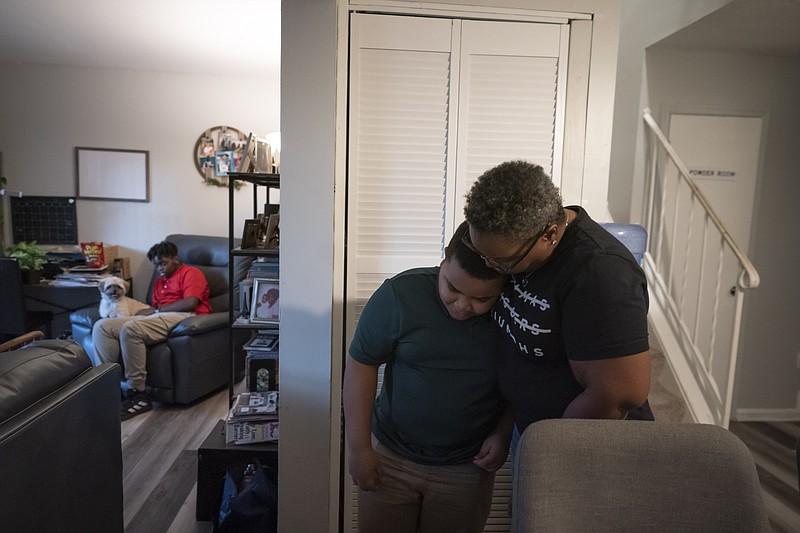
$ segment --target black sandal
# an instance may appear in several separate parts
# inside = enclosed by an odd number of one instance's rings
[[[130,398],[122,402],[121,407],[121,421],[127,420],[137,415],[152,410],[152,403],[148,395],[144,393],[137,393]]]

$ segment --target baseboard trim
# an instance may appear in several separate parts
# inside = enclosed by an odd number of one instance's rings
[[[765,409],[749,408],[735,409],[733,420],[740,422],[777,422],[800,421],[800,407],[796,408],[782,409]]]

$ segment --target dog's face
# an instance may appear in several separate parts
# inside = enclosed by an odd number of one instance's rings
[[[106,278],[102,280],[98,288],[99,288],[101,295],[113,301],[117,301],[128,292],[128,284],[124,279],[114,276]]]

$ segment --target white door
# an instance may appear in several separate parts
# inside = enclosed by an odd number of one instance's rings
[[[741,250],[747,253],[750,239],[761,141],[762,121],[760,117],[689,114],[670,114],[669,139],[693,179]],[[705,370],[692,373],[691,379],[695,379],[712,413],[720,418],[716,423],[727,424],[727,413],[730,408],[730,395],[735,382],[735,364],[731,359],[736,340],[733,335],[736,324],[736,300],[734,287],[739,274],[738,263],[731,252],[726,252],[720,272],[709,270],[702,279],[685,269],[676,269],[673,275],[674,299],[684,302],[688,324],[693,324],[698,336],[696,342]],[[703,231],[691,229],[687,232],[677,231],[673,237],[677,242],[688,243],[689,253],[696,254],[703,249]],[[703,288],[714,287],[718,276],[721,281],[718,291],[714,293],[719,299],[714,313],[701,313],[697,312]],[[683,198],[672,215],[686,228],[690,228],[691,202]],[[705,252],[708,264],[713,264],[719,252],[714,243],[708,243]],[[674,265],[685,263],[680,256],[687,248],[681,245],[675,247]]]
[[[761,138],[762,121],[761,117],[671,114],[669,128],[669,139],[704,194],[741,249],[746,252],[749,248]]]
[[[522,158],[542,166],[557,186],[561,186],[562,124],[566,69],[559,69],[560,56],[566,57],[569,33],[567,25],[465,21],[462,25],[462,44],[460,58],[458,121],[458,143],[456,155],[455,203],[452,209],[455,228],[463,219],[463,199],[476,179],[486,170],[505,161]]]

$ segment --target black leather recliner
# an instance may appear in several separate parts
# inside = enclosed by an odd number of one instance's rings
[[[12,258],[1,257],[0,262],[0,342],[4,342],[33,330],[41,330],[47,338],[51,337],[51,330],[50,323],[53,318],[52,313],[41,311],[27,311],[21,271],[18,261]]]
[[[79,343],[62,340],[40,340],[13,351],[0,353],[0,489],[0,529],[11,532],[78,531],[88,533],[111,533],[124,531],[119,381],[121,374],[119,365],[109,363],[94,367]]]
[[[199,268],[204,274],[209,284],[212,313],[189,317],[178,324],[171,332],[166,341],[147,347],[147,390],[155,401],[170,403],[187,404],[227,384],[230,372],[231,358],[229,339],[230,324],[228,315],[229,243],[228,238],[205,236],[176,234],[168,236],[164,239],[176,244],[179,256],[184,263]],[[70,315],[73,339],[79,342],[97,364],[91,332],[93,325],[99,318],[98,309],[75,311]],[[242,379],[244,353],[240,348],[249,335],[246,331],[234,330],[237,349],[235,380]],[[234,264],[234,287],[245,277],[252,259],[238,256]],[[147,293],[147,303],[151,303],[152,286],[158,275],[154,270]]]

